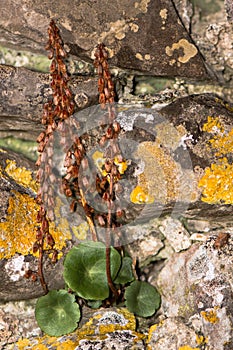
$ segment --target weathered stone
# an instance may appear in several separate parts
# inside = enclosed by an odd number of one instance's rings
[[[152,349],[161,350],[167,349],[172,350],[198,350],[197,346],[199,345],[196,340],[197,339],[197,335],[194,330],[184,324],[181,319],[177,318],[169,318],[164,320],[159,324],[154,325],[150,327],[149,331],[148,340],[148,350],[154,350]]]
[[[179,220],[171,217],[168,217],[163,220],[162,221],[159,227],[160,230],[166,238],[173,249],[177,252],[188,249],[191,245],[191,243],[188,232],[187,231]]]
[[[13,302],[4,303],[0,303],[0,345],[1,349],[5,349],[12,348],[12,344],[16,343],[20,338],[26,338],[37,337],[42,336],[42,333],[36,322],[35,317],[35,308],[36,300]]]
[[[100,309],[96,311],[86,308],[85,307],[86,319],[74,333],[60,337],[40,336],[36,338],[25,332],[21,331],[22,337],[15,335],[14,348],[15,350],[36,348],[52,349],[57,348],[83,350],[99,349],[140,350],[145,348],[143,341],[146,337],[142,334],[136,332],[136,321],[134,315],[124,308],[113,308],[105,309]],[[4,349],[9,350],[12,348],[12,344],[5,345]],[[32,314],[31,316],[32,322],[36,322]],[[4,312],[4,316],[8,313]],[[10,318],[11,315],[7,316]]]
[[[105,0],[99,0],[91,3],[79,1],[72,7],[69,2],[65,1],[60,4],[53,0],[48,3],[38,4],[31,0],[27,1],[23,6],[18,2],[7,0],[4,7],[0,11],[1,41],[6,45],[39,52],[44,52],[47,35],[47,28],[51,18],[55,19],[61,29],[63,39],[72,54],[86,60],[90,60],[94,49],[98,42],[104,42],[108,48],[112,57],[111,64],[121,67],[157,75],[176,76],[183,76],[201,79],[209,77],[204,62],[196,47],[183,26],[171,1],[147,0],[134,1],[120,0],[110,3]]]
[[[194,245],[186,252],[175,254],[171,257],[159,275],[158,280],[154,281],[162,294],[162,309],[165,317],[181,317],[186,325],[191,325],[191,329],[200,334],[208,341],[208,350],[216,350],[214,349],[222,350],[231,349],[233,345],[232,329],[233,321],[232,316],[233,312],[232,295],[233,297],[232,280],[232,251],[233,245],[232,234],[232,230],[230,229],[211,236],[204,244],[198,244]]]
[[[12,134],[17,136],[35,140],[42,129],[41,120],[43,105],[50,97],[52,93],[50,86],[50,79],[48,74],[44,73],[40,73],[23,68],[17,68],[10,66],[0,65],[0,77],[1,81],[0,98],[0,136],[3,136]],[[77,110],[91,105],[97,103],[98,99],[97,82],[97,78],[89,77],[75,77],[70,80],[70,85],[72,92],[73,92]]]
[[[126,109],[117,116],[123,128],[120,139],[120,145],[126,159],[130,161],[126,175],[122,183],[124,191],[120,195],[122,208],[125,212],[124,217],[120,219],[122,236],[119,243],[123,245],[131,243],[138,239],[148,237],[154,230],[157,243],[153,242],[153,249],[149,252],[149,247],[143,239],[139,245],[138,253],[133,256],[140,259],[140,264],[169,256],[171,252],[166,244],[165,249],[160,251],[160,256],[155,256],[164,243],[160,240],[158,228],[144,223],[152,220],[156,225],[156,220],[167,214],[200,220],[217,221],[223,225],[232,225],[232,193],[231,180],[232,166],[231,161],[232,153],[232,112],[213,97],[204,95],[184,98],[178,100],[159,111],[154,108]],[[1,152],[1,221],[0,225],[1,239],[1,259],[14,259],[16,252],[26,257],[32,253],[32,245],[37,227],[36,216],[38,208],[34,200],[36,186],[32,171],[34,167],[29,163],[22,162],[18,155]],[[70,213],[69,202],[65,202],[58,196],[55,208],[57,222],[50,225],[59,251],[65,252],[68,242],[82,241],[91,236],[87,226],[84,222],[81,208],[74,214]],[[17,282],[12,280],[15,273],[7,274],[6,268],[7,260],[1,260],[5,286],[1,290],[1,299],[30,298],[41,295],[42,291],[38,284],[34,284],[29,288],[26,280],[19,274]],[[92,113],[88,110],[80,115],[85,120],[79,122],[85,126],[87,149],[95,147],[101,130],[94,127],[98,120],[95,108]],[[55,287],[62,284],[62,259],[57,268],[52,266],[49,261],[44,266],[49,269],[47,279]],[[104,231],[98,227],[98,233],[101,239],[105,240]],[[34,269],[35,265],[35,257],[28,257]],[[56,166],[58,178],[60,169],[59,162]],[[25,268],[27,260],[25,257],[21,267]],[[187,249],[189,244],[178,248]],[[22,292],[16,293],[16,287]],[[147,258],[145,249],[149,253]],[[57,278],[50,278],[53,274]],[[87,114],[90,120],[85,119]]]

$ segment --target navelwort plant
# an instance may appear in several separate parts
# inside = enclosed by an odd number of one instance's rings
[[[114,248],[119,233],[118,228],[122,224],[117,220],[125,214],[118,204],[119,188],[119,182],[127,168],[127,162],[122,156],[118,141],[118,137],[121,129],[119,124],[116,120],[116,111],[114,105],[114,86],[110,73],[107,60],[108,54],[104,44],[99,44],[96,49],[94,65],[97,71],[98,79],[99,102],[102,109],[106,111],[105,118],[105,127],[99,143],[103,149],[104,159],[101,173],[97,173],[95,181],[98,196],[107,209],[102,212],[96,210],[87,201],[85,196],[89,183],[88,176],[84,173],[89,166],[88,159],[85,155],[86,151],[81,138],[76,136],[72,145],[66,152],[64,167],[66,171],[62,179],[61,191],[70,201],[70,210],[74,212],[78,205],[82,207],[92,235],[92,241],[80,243],[69,251],[65,258],[63,275],[67,288],[59,291],[48,291],[47,285],[43,275],[43,255],[47,252],[52,253],[52,262],[56,262],[58,253],[54,248],[55,242],[49,231],[49,223],[54,221],[54,199],[53,184],[56,180],[56,176],[51,172],[51,160],[54,152],[51,146],[56,129],[63,135],[67,132],[67,125],[65,121],[71,117],[75,110],[75,106],[72,93],[68,86],[69,78],[64,60],[67,56],[59,30],[52,19],[48,31],[49,39],[46,49],[50,51],[48,57],[52,60],[50,69],[53,98],[45,104],[42,120],[45,129],[38,137],[38,150],[40,154],[37,163],[39,167],[37,177],[40,187],[36,200],[40,207],[37,219],[39,224],[33,249],[34,252],[39,252],[38,267],[38,275],[45,294],[37,300],[35,313],[38,324],[45,333],[52,336],[59,336],[71,332],[77,328],[81,313],[79,304],[85,304],[93,308],[117,304],[124,305],[133,313],[139,316],[146,317],[152,316],[160,306],[160,296],[157,290],[148,283],[137,280],[136,273],[133,269],[132,259],[124,252],[123,247]],[[98,238],[98,227],[105,229],[105,243],[100,242]],[[35,273],[28,271],[26,276],[35,279]]]

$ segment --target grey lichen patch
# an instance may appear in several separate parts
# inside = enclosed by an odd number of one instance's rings
[[[159,228],[160,230],[166,238],[174,250],[177,252],[187,249],[191,246],[191,240],[190,242],[189,234],[179,220],[171,218],[172,217],[167,217],[167,218],[163,220]]]
[[[170,47],[171,46],[166,46],[165,51],[168,56],[171,57],[174,55],[174,51],[181,49],[183,50],[183,55],[180,55],[177,60],[177,62],[175,58],[171,59],[169,63],[172,65],[176,63],[179,67],[180,63],[184,64],[188,62],[193,57],[197,55],[198,51],[196,47],[186,39],[180,39],[179,42],[175,43]]]
[[[11,281],[15,282],[17,281],[25,275],[25,271],[29,268],[29,263],[27,262],[25,262],[25,257],[22,255],[17,255],[11,259],[5,264],[5,268],[6,272],[9,276]]]

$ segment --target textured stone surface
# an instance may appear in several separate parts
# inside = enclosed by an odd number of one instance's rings
[[[18,2],[7,0],[4,7],[0,10],[1,42],[5,45],[44,53],[44,46],[46,42],[46,35],[48,24],[51,18],[57,20],[64,40],[72,54],[86,60],[91,60],[93,50],[98,42],[104,42],[109,49],[112,57],[111,64],[120,67],[158,75],[183,76],[202,79],[208,76],[203,60],[180,20],[171,1],[147,0],[134,1],[120,0],[110,3],[105,0],[90,1],[86,2],[78,1],[72,7],[68,1],[64,1],[60,4],[53,0],[48,3],[36,3],[30,0],[25,1],[23,6]]]
[[[50,79],[48,74],[33,71],[23,68],[17,68],[10,66],[0,65],[0,77],[1,81],[0,98],[0,136],[12,134],[19,137],[35,140],[42,129],[41,124],[41,118],[43,105],[50,96],[52,92],[50,88]],[[81,77],[73,77],[70,82],[70,86],[74,95],[77,108],[78,109],[90,106],[89,105],[97,103],[98,99],[97,82],[97,78]]]
[[[163,312],[166,317],[180,317],[190,325],[192,330],[199,331],[208,341],[208,349],[213,350],[217,349],[222,350],[231,349],[233,345],[232,329],[233,321],[232,316],[233,312],[232,295],[233,297],[232,280],[232,251],[233,247],[232,232],[232,228],[229,231],[219,232],[211,236],[205,243],[194,245],[186,252],[175,254],[171,257],[164,268],[161,272],[156,282],[162,295],[162,306]]]
[[[160,258],[167,257],[167,252],[163,251],[164,239],[159,233],[159,225],[163,227],[162,232],[175,250],[187,249],[191,243],[185,228],[179,231],[180,223],[173,220],[170,229],[166,219],[159,224],[155,221],[167,214],[200,220],[218,221],[222,225],[232,225],[232,198],[231,176],[232,112],[213,97],[203,95],[180,99],[157,112],[156,108],[138,109],[132,115],[132,110],[118,115],[123,128],[120,144],[127,160],[131,160],[128,174],[122,183],[124,185],[122,208],[126,211],[122,221],[122,244],[138,242],[133,255],[142,263],[154,260],[154,256],[161,250]],[[36,185],[33,176],[33,166],[13,153],[1,152],[1,221],[0,225],[1,235],[1,258],[14,258],[15,252],[24,256],[32,253],[32,243],[35,237],[37,208],[34,200]],[[89,239],[88,227],[84,225],[80,210],[75,214],[70,214],[69,204],[60,201],[54,209],[60,220],[56,221],[57,228],[51,226],[58,250],[66,249],[66,241]],[[5,270],[6,261],[1,260],[2,267],[1,271],[5,284],[1,291],[1,298],[9,300],[39,296],[43,292],[39,287],[39,282],[28,287],[27,281],[20,275],[16,283]],[[56,289],[62,282],[60,265],[54,267],[48,262],[48,279]],[[150,234],[154,231],[155,240],[149,245]],[[90,116],[90,122],[84,124],[87,129],[94,125]],[[35,259],[30,256],[29,261],[34,269]],[[183,241],[178,241],[179,232],[183,232]],[[171,241],[171,237],[177,237],[177,242]],[[17,233],[24,232],[23,237]],[[16,286],[21,292],[16,292]],[[51,279],[52,274],[57,277]],[[102,231],[98,231],[101,237]],[[11,244],[5,244],[10,240]]]
[[[109,308],[108,310],[102,309],[96,311],[85,308],[86,320],[82,322],[79,329],[69,335],[58,337],[42,336],[38,329],[34,328],[34,334],[31,333],[25,328],[20,330],[20,334],[18,334],[8,340],[5,336],[1,339],[4,349],[11,350],[13,345],[13,350],[46,349],[59,349],[94,350],[99,349],[140,350],[145,349],[144,343],[145,335],[136,332],[136,321],[134,315],[132,314],[124,308]],[[17,312],[21,311],[22,315],[28,319],[31,319],[32,325],[36,326],[35,319],[29,307],[24,308],[19,303],[11,304],[6,307],[0,307],[0,312],[2,311],[3,318],[10,317],[13,308]],[[21,325],[23,328],[24,322]],[[16,323],[16,328],[19,326]]]

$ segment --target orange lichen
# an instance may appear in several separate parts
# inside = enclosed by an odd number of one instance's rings
[[[213,118],[209,116],[207,122],[203,126],[203,131],[213,134],[213,137],[209,139],[207,146],[213,153],[216,158],[216,162],[211,164],[210,167],[206,167],[205,171],[198,184],[199,187],[202,188],[202,201],[206,202],[210,204],[217,204],[221,203],[228,204],[233,204],[233,185],[232,181],[233,171],[233,165],[228,162],[226,155],[233,152],[233,128],[228,133],[224,131],[224,128],[218,117]]]
[[[39,207],[33,198],[26,194],[21,194],[15,191],[12,191],[12,195],[9,199],[8,209],[6,221],[0,223],[0,258],[9,258],[13,256],[17,253],[24,255],[33,254],[32,249],[32,242],[34,241],[35,237],[37,222],[37,212]],[[64,233],[58,229],[55,229],[55,225],[51,223],[51,232],[56,243],[55,249],[60,250],[66,245],[66,240],[71,238],[71,234]]]
[[[200,311],[202,312],[200,313],[204,320],[210,323],[215,324],[219,322],[219,317],[217,316],[217,312],[214,308],[213,310],[204,311]]]

